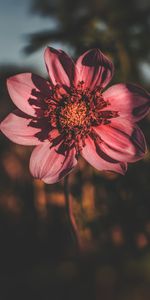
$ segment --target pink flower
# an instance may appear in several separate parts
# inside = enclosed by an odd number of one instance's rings
[[[149,112],[150,102],[150,95],[144,90],[136,85],[126,84],[116,84],[104,91],[103,90],[110,81],[113,75],[113,64],[97,49],[90,50],[81,55],[75,64],[69,56],[61,50],[56,50],[52,48],[46,48],[44,57],[47,69],[50,78],[50,82],[38,76],[31,73],[18,74],[9,78],[7,84],[9,93],[13,101],[18,108],[7,116],[1,124],[1,131],[11,140],[19,144],[28,145],[37,145],[32,153],[30,161],[30,170],[34,177],[42,179],[45,183],[54,183],[60,180],[76,166],[79,154],[85,158],[92,166],[99,170],[108,170],[124,174],[127,168],[127,162],[134,162],[143,158],[146,151],[146,144],[143,134],[135,123],[141,119]]]

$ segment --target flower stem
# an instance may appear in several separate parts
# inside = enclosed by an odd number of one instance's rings
[[[77,226],[73,212],[73,203],[72,198],[69,194],[69,183],[68,178],[70,176],[66,176],[64,180],[64,191],[66,203],[66,211],[68,222],[70,229],[72,237],[75,247],[78,251],[81,249],[81,241],[78,230]]]
[[[34,179],[34,203],[36,212],[37,224],[37,231],[38,235],[40,238],[41,239],[45,238],[45,235],[47,235],[47,229],[46,225],[47,215],[47,202],[44,185],[44,182],[40,180]]]

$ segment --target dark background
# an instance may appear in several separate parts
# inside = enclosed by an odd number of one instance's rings
[[[128,173],[124,176],[98,172],[81,159],[78,166],[70,177],[70,195],[73,199],[73,205],[78,227],[86,249],[84,253],[78,254],[76,250],[68,227],[65,209],[65,201],[63,191],[64,181],[57,184],[44,186],[42,182],[34,180],[29,174],[28,165],[30,155],[32,148],[14,144],[1,134],[0,139],[0,150],[1,154],[0,169],[0,300],[11,299],[72,300],[76,299],[97,300],[150,300],[150,167],[150,154],[148,153],[142,161],[129,165]],[[116,0],[77,0],[73,1],[65,0],[34,0],[29,2],[28,12],[30,19],[38,17],[41,24],[46,20],[46,29],[39,30],[39,26],[32,28],[23,35],[24,44],[15,44],[16,51],[21,48],[22,52],[18,62],[10,46],[10,59],[2,61],[2,51],[0,55],[0,112],[1,120],[14,108],[6,89],[5,80],[11,75],[22,72],[35,72],[41,75],[44,71],[39,66],[38,58],[43,56],[43,48],[48,45],[59,46],[68,51],[75,59],[84,51],[94,47],[99,48],[114,61],[116,72],[111,84],[118,82],[133,82],[141,85],[149,91],[150,85],[150,6],[149,1],[132,0],[128,2]],[[12,1],[5,19],[1,44],[10,39],[13,26],[9,21],[14,6]],[[150,115],[139,124],[145,134],[148,146],[150,145]],[[16,10],[18,1],[14,1],[16,20],[21,25],[21,12]],[[10,34],[5,35],[9,28]],[[3,7],[4,3],[1,7],[1,15]]]

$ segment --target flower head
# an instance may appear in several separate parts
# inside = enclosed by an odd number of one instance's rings
[[[103,55],[99,49],[89,50],[79,57],[76,63],[62,50],[56,50],[52,48],[46,48],[44,57],[50,80],[50,82],[34,74],[30,73],[19,74],[9,78],[7,82],[8,91],[13,101],[18,108],[7,116],[1,124],[1,130],[9,139],[19,144],[28,145],[37,145],[32,153],[30,161],[30,170],[34,177],[42,179],[45,183],[53,183],[58,181],[73,169],[77,163],[79,155],[83,156],[92,166],[99,170],[107,170],[124,174],[127,168],[127,162],[134,162],[143,158],[146,151],[146,145],[144,137],[136,122],[143,118],[149,112],[150,102],[150,95],[143,89],[135,85],[127,84],[116,84],[104,91],[104,89],[111,79],[113,75],[113,65],[109,59]]]

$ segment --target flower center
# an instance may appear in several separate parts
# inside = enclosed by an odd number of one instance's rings
[[[60,133],[60,138],[53,140],[51,132],[49,134],[49,140],[54,144],[60,143],[62,137],[63,142],[62,142],[64,149],[75,146],[78,154],[80,152],[81,148],[85,146],[85,140],[88,135],[92,135],[93,127],[101,125],[109,124],[111,122],[111,118],[115,118],[118,117],[118,112],[109,110],[106,108],[111,104],[103,98],[101,91],[98,87],[93,91],[83,88],[83,82],[79,82],[77,89],[73,86],[66,90],[61,86],[56,85],[50,92],[50,98],[46,98],[44,101],[45,105],[44,112],[44,116],[50,125],[50,131],[56,128]]]
[[[85,120],[87,116],[87,108],[85,103],[81,100],[82,101],[78,101],[75,103],[66,103],[66,105],[65,106],[60,108],[59,122],[61,127],[67,130],[72,130],[76,128],[81,128],[84,126]]]

